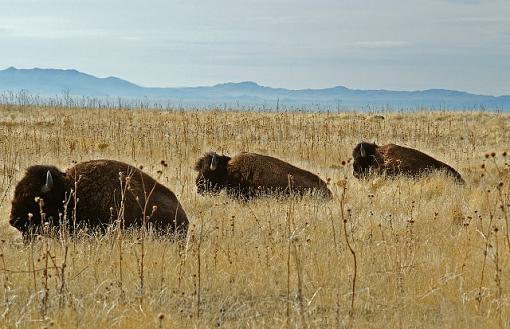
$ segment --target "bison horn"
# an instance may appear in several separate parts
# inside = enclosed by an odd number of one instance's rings
[[[53,179],[50,171],[48,169],[46,176],[46,180],[45,184],[42,188],[41,190],[45,193],[51,191],[53,188]]]
[[[214,153],[211,160],[210,169],[212,171],[216,170],[218,162],[217,155],[218,154]]]
[[[362,158],[366,157],[366,152],[363,146],[363,144],[361,144],[360,147],[360,153],[361,157],[364,157]]]

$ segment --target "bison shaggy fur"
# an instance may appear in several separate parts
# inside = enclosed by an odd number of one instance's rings
[[[173,192],[140,170],[125,163],[112,160],[96,160],[79,163],[64,172],[53,166],[35,165],[28,168],[24,176],[16,185],[10,217],[10,224],[22,232],[24,239],[33,234],[39,234],[45,222],[52,228],[60,228],[62,223],[66,223],[71,232],[76,227],[83,227],[91,229],[103,229],[117,220],[126,227],[142,226],[144,213],[148,219],[147,224],[160,232],[174,233],[180,236],[185,235],[188,227],[188,220],[185,212]]]
[[[353,175],[358,178],[363,178],[370,174],[378,175],[397,176],[395,175],[420,176],[435,171],[442,171],[450,175],[458,182],[463,185],[464,181],[459,173],[454,169],[448,165],[424,153],[414,149],[393,144],[388,144],[383,146],[379,146],[374,143],[361,142],[355,147],[352,154],[354,159],[353,166]]]
[[[281,195],[298,194],[296,195],[312,194],[331,199],[332,195],[325,182],[316,175],[308,171],[301,169],[274,157],[252,153],[241,153],[231,158],[225,155],[219,155],[213,152],[209,152],[196,161],[195,168],[198,173],[196,180],[197,189],[199,194],[210,193],[217,193],[225,189],[230,196],[247,199],[255,196],[272,194]]]

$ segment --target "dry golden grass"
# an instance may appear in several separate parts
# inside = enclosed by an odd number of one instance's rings
[[[440,113],[384,114],[384,121],[369,114],[267,113],[178,111],[90,110],[0,105],[0,282],[0,327],[116,328],[241,328],[370,327],[505,328],[510,318],[510,250],[507,227],[510,214],[510,161],[501,154],[510,149],[510,115],[490,113]],[[79,161],[106,157],[144,166],[144,170],[176,192],[192,223],[185,249],[167,241],[151,237],[144,241],[145,255],[141,276],[141,232],[60,240],[43,238],[30,245],[22,245],[19,233],[7,224],[13,188],[27,166],[34,164],[54,164],[64,169]],[[336,199],[327,203],[310,198],[299,200],[259,199],[249,203],[234,202],[222,194],[217,198],[196,196],[192,166],[199,156],[211,149],[231,155],[244,150],[273,155],[328,178]],[[362,139],[383,144],[392,142],[418,148],[455,167],[468,182],[460,187],[439,174],[417,181],[405,178],[359,181],[352,177],[349,161],[352,148]],[[354,251],[358,265],[354,268],[346,237]],[[356,275],[354,302],[351,310],[353,277]]]

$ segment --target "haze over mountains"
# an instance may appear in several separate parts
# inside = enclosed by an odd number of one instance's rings
[[[447,109],[478,109],[483,108],[510,111],[510,96],[499,96],[477,95],[459,91],[439,89],[431,89],[418,91],[355,90],[340,86],[322,89],[309,89],[293,90],[261,86],[251,81],[236,83],[225,83],[212,86],[169,88],[148,88],[114,77],[100,78],[74,70],[50,69],[18,69],[10,67],[0,71],[0,93],[17,92],[24,90],[33,95],[44,97],[53,97],[65,94],[73,96],[88,96],[102,99],[106,98],[145,99],[153,101],[169,101],[180,104],[211,105],[227,103],[254,106],[273,106],[277,103],[281,106],[300,106],[305,105],[355,107],[376,106],[396,109],[403,108],[416,108],[425,107]]]

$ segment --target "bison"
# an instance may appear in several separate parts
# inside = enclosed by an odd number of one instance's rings
[[[60,229],[64,223],[71,233],[78,227],[104,230],[109,224],[118,223],[124,227],[142,226],[146,224],[159,232],[175,233],[177,237],[185,236],[188,226],[188,220],[185,212],[174,193],[140,170],[125,163],[112,160],[95,160],[76,164],[64,173],[53,166],[35,165],[28,168],[24,176],[16,185],[10,215],[10,224],[21,231],[25,240],[33,234],[41,234],[43,226]]]
[[[357,178],[363,178],[369,174],[394,176],[397,175],[418,176],[435,171],[443,171],[452,176],[458,182],[463,185],[464,181],[458,172],[448,165],[431,157],[417,150],[393,144],[379,146],[374,143],[360,142],[354,149],[352,154],[354,159],[353,166],[353,175]]]
[[[265,194],[288,195],[292,194],[303,195],[308,193],[317,195],[326,198],[331,198],[332,195],[325,182],[316,175],[308,171],[296,167],[279,159],[269,156],[245,152],[238,154],[232,158],[225,155],[219,155],[214,152],[209,152],[196,161],[195,169],[198,173],[196,180],[197,189],[199,194],[210,193],[217,193],[224,188],[230,196],[246,199]]]

